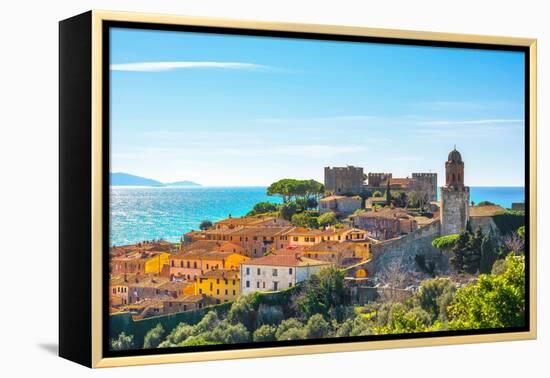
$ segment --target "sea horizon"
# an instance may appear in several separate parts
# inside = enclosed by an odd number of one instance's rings
[[[161,239],[173,242],[179,242],[182,235],[192,230],[197,230],[202,220],[209,220],[215,222],[228,217],[240,217],[246,215],[256,203],[264,201],[275,203],[282,203],[282,198],[274,196],[267,196],[266,191],[267,186],[202,186],[198,187],[128,186],[112,186],[111,190],[110,217],[110,245],[123,245],[134,244],[144,240]],[[509,209],[513,202],[524,202],[524,186],[470,186],[471,200],[477,203],[481,201],[489,201]]]

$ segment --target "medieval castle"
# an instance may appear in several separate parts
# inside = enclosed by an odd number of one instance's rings
[[[345,167],[324,167],[324,183],[326,191],[337,196],[371,196],[374,191],[383,191],[389,188],[406,192],[417,190],[422,190],[429,193],[429,201],[438,201],[437,173],[412,173],[411,177],[401,178],[394,178],[392,173],[384,173],[370,172],[365,175],[362,167],[347,166]],[[445,185],[440,188],[440,212],[441,234],[445,235],[458,233],[465,228],[469,218],[470,196],[469,187],[464,185],[464,164],[461,154],[454,148],[449,154],[445,166],[445,172],[446,176]]]

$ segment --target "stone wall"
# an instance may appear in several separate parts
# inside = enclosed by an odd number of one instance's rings
[[[424,255],[427,261],[432,261],[436,263],[436,269],[440,272],[446,272],[449,268],[448,257],[435,248],[431,244],[432,240],[441,235],[441,228],[439,220],[434,220],[433,222],[409,234],[385,241],[379,244],[375,244],[371,245],[371,262],[368,268],[369,278],[384,270],[391,264],[396,261],[401,263],[403,270],[410,271],[420,271],[415,259],[415,255]]]
[[[468,213],[470,202],[469,188],[457,189],[450,187],[441,187],[441,234],[446,235],[459,233],[466,228],[469,215]]]
[[[424,188],[429,190],[430,201],[437,201],[437,173],[412,173],[412,178],[417,182],[421,183],[420,188]],[[413,186],[414,188],[414,183]]]
[[[331,193],[339,195],[343,194],[356,195],[362,194],[363,188],[363,168],[351,166],[345,167],[324,167],[324,180],[325,190]]]

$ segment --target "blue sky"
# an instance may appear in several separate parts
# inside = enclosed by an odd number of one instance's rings
[[[226,186],[267,185],[280,178],[313,178],[323,182],[323,166],[355,165],[364,167],[366,172],[393,172],[395,177],[406,177],[412,172],[438,172],[440,185],[444,179],[444,162],[455,143],[465,162],[465,180],[469,186],[521,186],[524,179],[524,62],[522,53],[477,50],[234,36],[177,32],[113,29],[111,36],[111,121],[112,171],[130,173],[163,181],[191,180],[205,185]]]

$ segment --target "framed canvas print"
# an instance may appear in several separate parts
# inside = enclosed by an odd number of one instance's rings
[[[88,366],[98,367],[479,342],[536,338],[536,40],[319,25],[308,25],[92,11],[60,22],[60,356]]]

